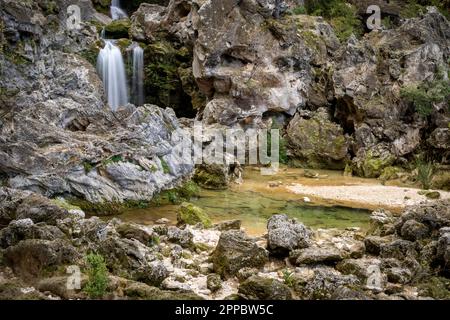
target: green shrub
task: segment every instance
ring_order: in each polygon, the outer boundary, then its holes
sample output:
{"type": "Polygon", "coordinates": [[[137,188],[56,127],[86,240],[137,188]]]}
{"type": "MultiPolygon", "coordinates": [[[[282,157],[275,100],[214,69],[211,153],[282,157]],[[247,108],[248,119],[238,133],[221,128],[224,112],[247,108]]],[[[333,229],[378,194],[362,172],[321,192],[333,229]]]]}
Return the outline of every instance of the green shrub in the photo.
{"type": "Polygon", "coordinates": [[[102,255],[92,253],[86,256],[87,267],[86,272],[88,276],[88,281],[84,288],[84,290],[90,298],[95,299],[102,298],[105,294],[107,290],[108,284],[108,273],[105,261],[102,255]]]}
{"type": "Polygon", "coordinates": [[[416,161],[417,176],[416,178],[420,183],[423,189],[427,190],[430,188],[434,173],[435,169],[435,165],[431,162],[426,162],[419,158],[416,161]]]}
{"type": "Polygon", "coordinates": [[[160,158],[161,164],[163,171],[165,174],[169,174],[170,173],[170,169],[168,163],[162,158],[160,158]]]}
{"type": "Polygon", "coordinates": [[[298,15],[305,14],[307,13],[306,10],[305,6],[298,6],[296,7],[292,10],[292,12],[293,14],[298,15]]]}
{"type": "Polygon", "coordinates": [[[426,12],[426,6],[433,6],[437,7],[440,12],[448,19],[450,19],[450,10],[449,12],[450,0],[408,0],[405,6],[404,5],[400,15],[403,18],[413,18],[417,17],[426,12]]]}
{"type": "Polygon", "coordinates": [[[428,116],[433,112],[433,103],[440,103],[448,99],[450,95],[450,88],[449,81],[444,79],[439,79],[429,82],[425,82],[418,84],[405,87],[401,88],[401,97],[407,101],[413,104],[417,113],[424,117],[428,116]]]}
{"type": "Polygon", "coordinates": [[[363,26],[361,21],[357,17],[357,11],[356,7],[342,0],[307,0],[305,3],[306,12],[311,15],[322,16],[331,24],[335,31],[337,36],[341,41],[345,41],[353,34],[357,36],[363,35],[363,26]]]}
{"type": "Polygon", "coordinates": [[[295,283],[293,275],[293,273],[286,269],[284,270],[283,271],[283,275],[284,283],[289,287],[294,287],[295,283]]]}

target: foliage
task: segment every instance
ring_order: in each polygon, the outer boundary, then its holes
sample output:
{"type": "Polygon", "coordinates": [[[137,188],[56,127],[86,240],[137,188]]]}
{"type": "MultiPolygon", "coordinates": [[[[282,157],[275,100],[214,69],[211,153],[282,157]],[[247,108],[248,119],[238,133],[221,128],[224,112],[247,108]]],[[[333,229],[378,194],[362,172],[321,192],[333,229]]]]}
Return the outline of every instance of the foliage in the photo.
{"type": "Polygon", "coordinates": [[[167,174],[171,173],[170,172],[170,169],[168,163],[161,157],[160,159],[162,168],[164,173],[167,174]]]}
{"type": "Polygon", "coordinates": [[[293,275],[294,274],[287,269],[286,269],[284,270],[283,271],[283,276],[284,282],[287,286],[292,287],[294,287],[295,283],[293,275]]]}
{"type": "Polygon", "coordinates": [[[160,237],[157,235],[152,235],[150,241],[149,246],[156,246],[160,244],[160,237]]]}
{"type": "Polygon", "coordinates": [[[103,166],[108,166],[110,164],[114,163],[123,162],[123,159],[121,155],[116,155],[112,156],[102,162],[103,166]]]}
{"type": "Polygon", "coordinates": [[[437,7],[440,12],[448,19],[450,19],[450,10],[449,12],[450,1],[446,0],[442,1],[443,0],[408,0],[400,14],[401,18],[413,18],[417,17],[426,12],[426,6],[433,6],[437,7]]]}
{"type": "Polygon", "coordinates": [[[423,189],[427,190],[430,188],[431,184],[434,174],[435,170],[435,166],[434,163],[425,161],[420,157],[419,156],[416,160],[416,164],[417,174],[416,178],[420,183],[423,189]]]}
{"type": "Polygon", "coordinates": [[[433,112],[433,103],[440,103],[448,99],[450,95],[450,88],[449,81],[443,78],[428,82],[423,82],[419,84],[403,87],[401,90],[401,97],[407,101],[413,104],[417,113],[424,117],[428,116],[433,112]]]}
{"type": "Polygon", "coordinates": [[[346,41],[351,35],[360,36],[363,32],[362,23],[357,17],[357,10],[354,6],[342,0],[307,0],[305,3],[306,12],[311,15],[318,16],[322,16],[327,19],[334,29],[338,38],[342,41],[346,41]]]}
{"type": "Polygon", "coordinates": [[[98,254],[91,253],[86,256],[87,267],[86,272],[88,276],[88,281],[84,288],[84,290],[88,295],[91,299],[96,299],[100,298],[104,296],[107,290],[108,284],[108,273],[104,257],[98,254]]]}
{"type": "Polygon", "coordinates": [[[292,11],[293,14],[297,15],[306,14],[307,12],[305,6],[299,6],[295,7],[292,11]]]}

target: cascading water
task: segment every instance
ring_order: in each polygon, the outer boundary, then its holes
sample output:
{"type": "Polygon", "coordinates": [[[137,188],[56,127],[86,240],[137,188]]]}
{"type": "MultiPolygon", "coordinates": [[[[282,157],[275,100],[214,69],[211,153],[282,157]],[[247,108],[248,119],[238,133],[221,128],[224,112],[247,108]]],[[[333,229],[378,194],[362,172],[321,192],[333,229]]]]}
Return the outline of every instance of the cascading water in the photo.
{"type": "Polygon", "coordinates": [[[97,62],[97,70],[103,82],[108,102],[112,110],[116,111],[119,106],[126,105],[128,102],[127,85],[126,81],[125,68],[120,49],[110,40],[105,40],[105,47],[100,50],[97,62]]]}
{"type": "Polygon", "coordinates": [[[112,0],[110,8],[111,16],[113,20],[116,20],[128,17],[124,10],[120,8],[120,0],[112,0]]]}
{"type": "Polygon", "coordinates": [[[144,92],[143,88],[144,74],[144,51],[138,44],[134,44],[132,51],[132,65],[133,69],[131,93],[133,98],[133,103],[138,106],[145,104],[144,103],[144,92]]]}

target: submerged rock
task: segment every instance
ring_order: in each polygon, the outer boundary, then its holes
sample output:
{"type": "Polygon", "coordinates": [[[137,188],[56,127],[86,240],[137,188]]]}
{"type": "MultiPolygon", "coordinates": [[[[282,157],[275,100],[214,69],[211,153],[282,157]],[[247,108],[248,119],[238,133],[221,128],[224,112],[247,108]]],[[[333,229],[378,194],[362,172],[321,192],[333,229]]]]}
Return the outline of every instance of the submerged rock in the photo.
{"type": "Polygon", "coordinates": [[[194,225],[200,223],[203,227],[208,228],[212,226],[212,222],[206,213],[201,208],[197,207],[190,203],[182,203],[177,214],[177,220],[179,224],[183,224],[194,225]]]}

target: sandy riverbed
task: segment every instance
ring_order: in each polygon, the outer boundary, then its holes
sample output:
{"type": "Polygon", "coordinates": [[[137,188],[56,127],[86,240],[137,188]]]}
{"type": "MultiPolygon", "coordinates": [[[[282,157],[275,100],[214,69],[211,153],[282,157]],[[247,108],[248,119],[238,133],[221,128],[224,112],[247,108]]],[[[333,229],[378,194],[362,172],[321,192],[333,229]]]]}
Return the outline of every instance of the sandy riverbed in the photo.
{"type": "MultiPolygon", "coordinates": [[[[293,183],[289,186],[285,186],[287,190],[298,195],[340,203],[344,205],[350,202],[354,205],[361,204],[361,207],[372,208],[381,207],[391,209],[400,209],[406,206],[415,204],[426,201],[431,201],[424,195],[419,194],[420,189],[394,186],[388,186],[373,184],[354,185],[330,186],[323,185],[319,186],[307,185],[293,183]]],[[[441,199],[450,199],[450,192],[440,191],[441,199]]]]}

